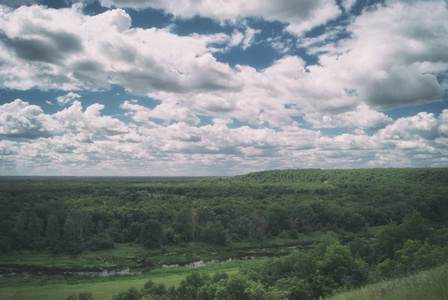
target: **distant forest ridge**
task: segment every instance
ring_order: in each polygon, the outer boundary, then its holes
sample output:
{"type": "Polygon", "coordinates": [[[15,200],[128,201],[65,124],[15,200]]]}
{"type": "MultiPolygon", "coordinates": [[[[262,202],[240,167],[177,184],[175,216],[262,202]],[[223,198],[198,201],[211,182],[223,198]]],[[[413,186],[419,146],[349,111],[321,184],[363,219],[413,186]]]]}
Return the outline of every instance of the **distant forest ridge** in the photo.
{"type": "Polygon", "coordinates": [[[352,184],[390,184],[398,181],[401,183],[418,183],[431,184],[448,183],[448,168],[370,168],[366,169],[298,169],[268,170],[253,172],[241,175],[229,176],[3,176],[0,175],[0,181],[18,180],[27,182],[55,180],[57,182],[69,181],[78,182],[93,182],[100,181],[130,183],[181,183],[202,181],[213,182],[226,182],[256,184],[283,183],[321,183],[335,185],[351,183],[352,184]]]}
{"type": "Polygon", "coordinates": [[[227,178],[227,180],[236,181],[243,183],[321,183],[334,185],[347,184],[391,184],[399,182],[402,183],[416,183],[433,184],[448,183],[448,168],[374,168],[372,169],[330,169],[326,170],[318,169],[303,169],[273,170],[256,172],[227,178]]]}

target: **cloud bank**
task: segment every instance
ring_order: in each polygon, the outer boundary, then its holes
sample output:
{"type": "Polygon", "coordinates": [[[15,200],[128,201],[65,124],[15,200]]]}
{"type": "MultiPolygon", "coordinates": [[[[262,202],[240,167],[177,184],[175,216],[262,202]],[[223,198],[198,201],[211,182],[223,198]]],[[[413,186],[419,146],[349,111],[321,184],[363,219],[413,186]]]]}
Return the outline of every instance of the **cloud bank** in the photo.
{"type": "MultiPolygon", "coordinates": [[[[274,4],[270,1],[140,1],[100,0],[107,11],[94,15],[85,14],[83,5],[76,4],[68,8],[54,9],[37,5],[15,7],[11,4],[0,7],[0,89],[23,91],[35,89],[45,91],[58,90],[61,94],[46,103],[54,104],[52,113],[46,112],[45,99],[18,99],[0,104],[0,174],[155,175],[221,175],[241,173],[260,169],[310,167],[331,168],[409,166],[447,166],[448,109],[436,113],[417,112],[406,117],[394,118],[387,114],[390,110],[446,101],[448,62],[448,11],[446,1],[385,1],[383,5],[371,6],[337,24],[339,19],[359,5],[357,1],[278,1],[274,4]],[[247,51],[258,45],[265,30],[244,23],[250,18],[258,18],[264,22],[280,22],[289,44],[306,53],[302,56],[286,51],[278,51],[279,55],[269,67],[261,69],[242,63],[232,65],[220,58],[234,50],[247,51]],[[173,27],[134,28],[129,8],[143,11],[148,8],[159,9],[181,20],[201,16],[234,29],[215,33],[177,34],[173,27]],[[84,104],[86,92],[99,93],[120,86],[128,94],[117,106],[115,114],[103,114],[108,102],[84,104]],[[135,100],[133,96],[147,98],[157,104],[135,100]],[[306,55],[317,59],[311,64],[306,55]]],[[[262,42],[277,50],[279,40],[269,39],[262,42]]]]}
{"type": "Polygon", "coordinates": [[[30,167],[34,165],[41,165],[55,174],[100,175],[156,175],[163,171],[168,175],[184,174],[195,175],[222,175],[222,169],[231,174],[262,168],[291,168],[297,165],[309,168],[356,167],[360,165],[365,167],[416,166],[445,166],[448,152],[448,109],[439,115],[420,113],[412,117],[400,118],[371,135],[360,132],[329,137],[316,130],[296,128],[280,131],[268,128],[251,128],[247,126],[229,128],[225,122],[216,119],[214,124],[197,127],[181,122],[165,125],[158,125],[150,120],[151,111],[137,104],[124,103],[122,109],[131,113],[132,121],[126,124],[115,118],[101,115],[101,105],[88,106],[84,111],[77,100],[71,106],[52,115],[44,114],[39,108],[17,99],[14,103],[0,106],[1,123],[0,134],[12,137],[21,137],[25,140],[0,140],[0,151],[3,160],[2,171],[8,170],[9,166],[21,163],[28,174],[37,174],[41,170],[30,167]]]}

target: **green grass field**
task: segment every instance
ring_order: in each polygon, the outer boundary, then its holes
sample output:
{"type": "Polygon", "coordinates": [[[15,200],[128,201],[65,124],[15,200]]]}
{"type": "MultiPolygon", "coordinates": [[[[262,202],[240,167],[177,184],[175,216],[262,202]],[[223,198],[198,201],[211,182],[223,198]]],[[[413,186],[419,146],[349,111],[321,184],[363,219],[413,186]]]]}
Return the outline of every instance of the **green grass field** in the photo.
{"type": "Polygon", "coordinates": [[[96,299],[111,299],[114,294],[116,294],[133,286],[137,288],[142,288],[144,284],[148,279],[142,278],[135,278],[131,279],[118,281],[100,282],[89,284],[87,283],[74,285],[62,284],[38,286],[5,287],[0,289],[0,299],[8,300],[35,299],[64,299],[73,294],[78,294],[82,292],[91,292],[95,300],[96,299]]]}
{"type": "Polygon", "coordinates": [[[66,281],[64,279],[47,281],[36,278],[22,279],[17,278],[15,286],[4,286],[0,287],[0,299],[5,300],[50,299],[65,299],[71,295],[83,292],[91,292],[95,300],[108,299],[112,299],[113,296],[132,287],[141,289],[148,280],[152,280],[156,283],[164,283],[167,287],[176,286],[189,274],[193,272],[205,272],[211,274],[220,271],[230,274],[238,272],[240,266],[257,262],[253,260],[238,261],[234,260],[226,263],[216,263],[197,268],[175,267],[163,269],[156,269],[148,274],[136,276],[128,276],[109,278],[100,278],[96,277],[91,279],[86,278],[78,280],[66,281]]]}

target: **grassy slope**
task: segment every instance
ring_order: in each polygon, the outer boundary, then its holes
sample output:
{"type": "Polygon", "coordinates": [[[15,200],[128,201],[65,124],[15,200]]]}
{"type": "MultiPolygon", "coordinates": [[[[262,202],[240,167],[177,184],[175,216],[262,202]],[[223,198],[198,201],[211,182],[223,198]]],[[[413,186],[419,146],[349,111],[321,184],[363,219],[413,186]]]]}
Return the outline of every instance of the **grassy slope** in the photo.
{"type": "Polygon", "coordinates": [[[438,300],[446,300],[448,296],[448,264],[434,268],[408,277],[385,281],[363,287],[361,289],[336,295],[327,299],[328,300],[362,299],[367,300],[377,300],[381,299],[390,300],[419,300],[423,299],[438,300]]]}

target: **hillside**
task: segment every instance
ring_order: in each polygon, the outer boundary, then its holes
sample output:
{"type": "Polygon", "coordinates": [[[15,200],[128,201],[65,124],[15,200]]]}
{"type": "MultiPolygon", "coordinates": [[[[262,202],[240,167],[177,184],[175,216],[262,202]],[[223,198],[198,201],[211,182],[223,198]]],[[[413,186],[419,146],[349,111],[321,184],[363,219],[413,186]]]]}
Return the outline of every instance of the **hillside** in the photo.
{"type": "Polygon", "coordinates": [[[350,185],[357,186],[361,186],[377,184],[408,184],[433,185],[446,184],[448,181],[448,172],[446,168],[421,168],[401,169],[387,168],[389,169],[379,168],[374,169],[344,169],[332,170],[310,169],[278,170],[256,172],[238,176],[227,178],[226,181],[237,183],[257,184],[294,183],[298,184],[311,183],[323,183],[342,187],[350,185]]]}
{"type": "Polygon", "coordinates": [[[366,286],[356,290],[344,293],[340,293],[325,299],[330,300],[345,300],[352,299],[375,300],[387,300],[391,299],[398,300],[419,300],[423,299],[438,300],[443,300],[447,299],[448,291],[448,266],[446,264],[438,267],[402,278],[388,280],[366,286]]]}

